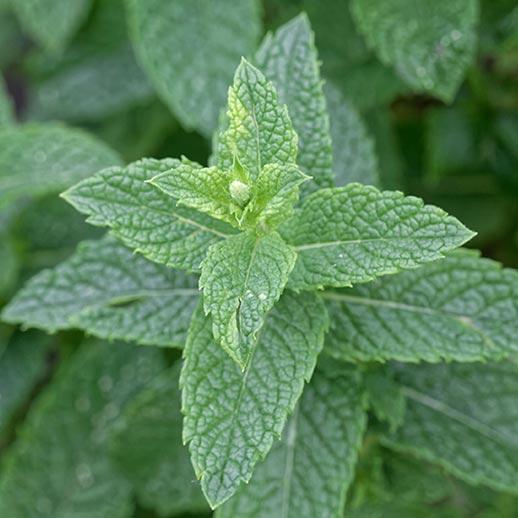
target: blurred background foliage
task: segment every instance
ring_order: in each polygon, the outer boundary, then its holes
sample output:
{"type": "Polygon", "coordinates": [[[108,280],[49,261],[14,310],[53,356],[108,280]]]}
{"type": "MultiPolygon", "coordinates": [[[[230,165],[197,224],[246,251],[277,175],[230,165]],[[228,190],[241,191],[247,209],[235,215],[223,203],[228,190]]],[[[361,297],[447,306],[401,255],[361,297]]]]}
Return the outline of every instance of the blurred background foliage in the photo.
{"type": "MultiPolygon", "coordinates": [[[[265,32],[278,27],[304,10],[309,16],[322,65],[334,143],[335,170],[339,184],[353,180],[414,194],[447,210],[479,234],[469,245],[510,267],[518,267],[518,8],[514,0],[481,0],[476,54],[451,104],[411,87],[392,67],[382,64],[358,31],[347,0],[264,0],[257,8],[256,26],[246,27],[256,45],[265,32]]],[[[180,85],[175,92],[181,102],[168,102],[170,95],[140,66],[130,39],[137,38],[136,24],[129,23],[123,0],[53,2],[55,11],[37,11],[44,1],[0,0],[0,66],[8,98],[18,122],[57,121],[89,131],[117,151],[126,163],[148,155],[156,158],[184,155],[205,164],[209,157],[216,114],[225,101],[226,87],[196,99],[199,110],[216,110],[201,121],[183,99],[190,89],[180,85]]],[[[366,439],[350,500],[348,516],[361,517],[468,517],[501,518],[518,516],[517,498],[485,489],[473,489],[435,467],[417,464],[413,459],[387,451],[377,443],[375,430],[366,439]]],[[[85,219],[54,194],[36,198],[22,197],[0,210],[0,307],[32,275],[65,259],[80,241],[101,235],[100,230],[83,223],[85,219]]],[[[10,447],[33,400],[52,379],[53,374],[85,338],[79,333],[69,332],[50,336],[1,325],[0,336],[0,455],[10,447]]],[[[194,70],[179,72],[177,80],[198,85],[194,70]]],[[[150,517],[156,513],[149,506],[136,508],[135,516],[150,517]]],[[[201,48],[170,50],[177,53],[209,52],[201,48]]],[[[234,49],[239,54],[253,54],[256,48],[243,48],[234,49]]],[[[167,351],[169,364],[178,357],[177,351],[167,351]]],[[[204,30],[201,22],[191,30],[204,30]]],[[[195,33],[192,41],[205,37],[195,33]]],[[[8,119],[10,110],[0,110],[8,119]]],[[[234,25],[226,28],[231,36],[234,25]]]]}

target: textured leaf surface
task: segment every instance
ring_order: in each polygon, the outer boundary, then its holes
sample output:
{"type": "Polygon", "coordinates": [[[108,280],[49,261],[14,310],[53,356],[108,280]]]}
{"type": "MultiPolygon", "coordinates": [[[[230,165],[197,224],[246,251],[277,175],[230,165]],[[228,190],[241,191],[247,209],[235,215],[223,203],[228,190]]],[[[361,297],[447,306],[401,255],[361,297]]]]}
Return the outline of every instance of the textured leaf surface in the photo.
{"type": "Polygon", "coordinates": [[[55,73],[34,87],[34,92],[29,101],[28,111],[31,116],[40,119],[57,119],[69,121],[96,121],[129,107],[146,101],[152,97],[154,93],[145,75],[138,66],[128,45],[123,45],[118,48],[104,53],[96,53],[70,65],[55,73]]]}
{"type": "Polygon", "coordinates": [[[430,366],[410,366],[398,369],[398,376],[408,401],[404,425],[393,434],[386,434],[384,441],[387,445],[412,453],[423,459],[438,463],[453,474],[473,484],[485,484],[497,490],[518,492],[518,409],[516,404],[518,393],[518,368],[515,364],[509,362],[498,364],[457,364],[430,366]]]}
{"type": "Polygon", "coordinates": [[[294,245],[298,253],[297,262],[290,278],[290,287],[298,290],[319,288],[325,286],[343,286],[370,281],[379,276],[394,273],[403,269],[413,269],[423,263],[441,258],[443,253],[461,245],[475,235],[456,219],[437,207],[426,205],[418,197],[404,196],[401,192],[380,191],[373,187],[350,183],[347,187],[321,190],[308,197],[300,210],[284,227],[282,234],[290,244],[294,245]]]}
{"type": "Polygon", "coordinates": [[[87,241],[80,244],[75,254],[52,270],[44,270],[31,279],[3,311],[2,318],[7,321],[30,327],[38,327],[50,332],[73,327],[77,327],[102,338],[131,340],[142,344],[183,347],[190,317],[196,306],[198,299],[197,281],[195,277],[151,262],[140,256],[136,255],[112,238],[105,238],[99,241],[87,241]]]}
{"type": "Polygon", "coordinates": [[[72,36],[86,17],[90,8],[91,0],[12,0],[12,4],[24,30],[42,46],[53,51],[60,50],[72,36]]]}
{"type": "Polygon", "coordinates": [[[366,415],[358,373],[351,369],[323,364],[319,362],[319,366],[305,390],[293,414],[287,422],[281,441],[277,441],[263,463],[258,466],[249,484],[240,488],[236,495],[217,511],[216,516],[220,518],[249,517],[264,517],[295,518],[315,516],[324,517],[342,516],[347,489],[353,477],[356,461],[366,424],[366,415]]]}
{"type": "Polygon", "coordinates": [[[246,232],[225,240],[211,247],[203,264],[199,287],[203,289],[203,302],[205,313],[212,315],[212,324],[215,341],[243,368],[246,366],[252,353],[257,334],[263,324],[265,316],[282,294],[290,273],[295,263],[296,255],[292,248],[285,243],[276,232],[262,237],[257,236],[251,232],[246,232]]]}
{"type": "Polygon", "coordinates": [[[0,337],[0,436],[17,408],[26,401],[35,384],[45,374],[46,360],[49,343],[47,337],[33,333],[18,333],[8,341],[5,347],[1,348],[2,337],[0,337]]]}
{"type": "Polygon", "coordinates": [[[111,457],[131,482],[137,493],[139,501],[147,508],[154,509],[162,516],[185,512],[200,513],[207,511],[208,507],[199,486],[195,481],[195,476],[186,447],[182,445],[182,416],[180,410],[180,393],[178,385],[179,363],[158,377],[127,406],[121,418],[111,442],[110,449],[111,457]]]}
{"type": "Polygon", "coordinates": [[[215,167],[204,167],[183,157],[170,169],[152,178],[149,182],[165,193],[177,199],[179,204],[187,206],[232,224],[236,224],[236,213],[242,209],[233,199],[229,188],[234,176],[231,171],[222,171],[215,167]]]}
{"type": "Polygon", "coordinates": [[[153,261],[177,268],[191,270],[198,270],[208,248],[232,231],[231,227],[188,208],[177,206],[176,201],[145,181],[176,166],[179,161],[174,159],[155,160],[151,159],[143,159],[124,168],[109,168],[69,189],[63,196],[79,211],[89,216],[88,221],[93,224],[110,227],[112,233],[129,247],[134,249],[153,261]]]}
{"type": "Polygon", "coordinates": [[[333,161],[333,168],[336,185],[342,186],[352,182],[357,182],[365,184],[378,184],[378,162],[373,141],[360,115],[349,100],[345,98],[337,87],[331,83],[327,83],[325,90],[327,102],[329,107],[330,125],[332,139],[333,161]]]}
{"type": "Polygon", "coordinates": [[[378,280],[370,284],[336,292],[326,292],[325,297],[329,300],[328,308],[332,316],[332,330],[327,341],[329,353],[341,358],[360,361],[387,360],[438,362],[442,360],[473,361],[518,353],[518,271],[503,268],[497,263],[463,250],[451,254],[446,258],[415,270],[378,280]]]}
{"type": "Polygon", "coordinates": [[[297,161],[303,172],[312,177],[313,181],[306,184],[303,188],[303,192],[311,192],[320,187],[330,187],[333,183],[331,139],[325,98],[322,89],[317,52],[314,43],[314,38],[307,16],[302,14],[278,29],[276,33],[267,35],[256,55],[256,62],[267,78],[273,82],[278,92],[279,100],[287,105],[294,128],[299,138],[298,145],[299,149],[297,161]]]}
{"type": "Polygon", "coordinates": [[[220,111],[224,105],[228,87],[231,82],[233,73],[241,56],[252,54],[261,29],[259,5],[255,0],[243,0],[237,3],[230,0],[201,0],[194,2],[187,0],[130,0],[128,4],[133,42],[141,62],[159,94],[186,127],[198,129],[208,137],[216,127],[220,111]]]}
{"type": "Polygon", "coordinates": [[[50,124],[31,124],[23,126],[0,129],[0,208],[18,197],[41,195],[61,190],[103,168],[120,164],[120,158],[104,144],[81,130],[68,128],[62,125],[49,123],[50,124]]]}
{"type": "Polygon", "coordinates": [[[126,404],[164,368],[158,350],[124,346],[88,343],[59,371],[55,380],[35,403],[15,445],[6,456],[0,487],[0,516],[13,517],[38,517],[69,518],[73,516],[86,516],[93,518],[118,517],[123,518],[132,514],[131,487],[113,468],[108,458],[107,443],[117,417],[126,404]]]}
{"type": "Polygon", "coordinates": [[[9,125],[14,122],[14,116],[12,107],[10,99],[8,95],[4,81],[0,74],[0,127],[9,125]]]}
{"type": "Polygon", "coordinates": [[[255,345],[252,357],[243,373],[231,358],[213,341],[211,321],[204,316],[201,306],[193,319],[184,354],[185,360],[181,376],[182,396],[182,410],[185,414],[183,438],[185,442],[189,442],[192,460],[197,475],[201,480],[202,488],[211,506],[216,507],[228,499],[237,489],[241,482],[250,480],[255,464],[268,453],[275,438],[280,436],[288,415],[293,409],[306,381],[311,377],[327,324],[327,316],[324,306],[311,293],[300,296],[287,292],[270,313],[255,345]]]}
{"type": "Polygon", "coordinates": [[[476,45],[475,25],[478,19],[478,2],[474,0],[436,0],[432,2],[425,0],[353,0],[351,5],[353,15],[359,29],[384,63],[392,65],[398,73],[410,86],[418,91],[431,92],[446,101],[451,101],[462,80],[466,69],[473,59],[476,45]]]}
{"type": "Polygon", "coordinates": [[[286,105],[280,105],[275,87],[260,71],[243,59],[236,71],[233,84],[229,91],[227,120],[228,126],[218,141],[218,164],[223,171],[233,168],[236,161],[253,180],[257,179],[263,166],[269,163],[285,164],[294,163],[297,156],[297,135],[293,128],[286,105]]]}
{"type": "Polygon", "coordinates": [[[300,185],[308,179],[294,164],[283,165],[271,163],[263,167],[256,181],[251,184],[248,175],[240,168],[236,168],[232,171],[221,170],[214,166],[205,168],[185,158],[175,167],[151,179],[150,183],[169,195],[177,198],[179,204],[185,205],[241,228],[259,228],[263,233],[291,216],[294,205],[298,199],[300,185]]]}

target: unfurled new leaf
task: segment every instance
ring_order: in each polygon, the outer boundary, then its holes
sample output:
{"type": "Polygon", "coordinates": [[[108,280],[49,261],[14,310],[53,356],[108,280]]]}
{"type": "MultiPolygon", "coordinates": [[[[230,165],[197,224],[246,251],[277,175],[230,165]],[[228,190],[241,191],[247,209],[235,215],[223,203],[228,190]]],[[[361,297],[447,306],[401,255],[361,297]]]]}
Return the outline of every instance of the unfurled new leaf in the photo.
{"type": "Polygon", "coordinates": [[[108,226],[116,237],[122,240],[126,246],[140,252],[153,261],[177,268],[198,271],[208,249],[211,245],[232,234],[232,228],[225,224],[189,208],[178,206],[175,199],[146,182],[159,174],[178,166],[179,161],[174,159],[157,160],[153,159],[144,159],[124,167],[107,169],[78,184],[64,193],[63,197],[82,213],[87,214],[89,223],[101,226],[108,226]]]}
{"type": "Polygon", "coordinates": [[[250,231],[227,239],[211,247],[202,265],[202,273],[200,279],[200,286],[203,290],[203,303],[206,314],[211,314],[214,337],[217,343],[244,369],[247,365],[266,314],[281,296],[296,259],[296,253],[275,232],[264,236],[258,236],[250,231]]]}
{"type": "Polygon", "coordinates": [[[52,270],[44,270],[37,275],[11,300],[1,315],[5,321],[22,324],[27,327],[39,327],[49,332],[76,327],[101,338],[129,340],[148,345],[183,347],[190,317],[197,304],[199,293],[195,277],[148,261],[143,257],[136,255],[112,238],[105,238],[99,241],[88,241],[80,244],[75,254],[52,270]]]}
{"type": "Polygon", "coordinates": [[[196,474],[201,480],[202,488],[211,506],[216,507],[232,496],[242,482],[250,480],[256,463],[268,453],[275,439],[279,437],[287,419],[302,391],[304,383],[311,377],[327,326],[327,315],[321,302],[312,294],[297,295],[286,292],[269,314],[255,344],[245,371],[241,371],[235,363],[213,340],[211,320],[205,317],[201,306],[194,316],[184,354],[184,365],[181,376],[181,385],[183,389],[182,409],[184,413],[184,441],[189,442],[192,459],[196,474]]]}
{"type": "Polygon", "coordinates": [[[256,55],[256,62],[266,77],[274,83],[281,102],[286,104],[295,130],[298,136],[298,150],[297,162],[304,173],[312,177],[312,181],[303,186],[303,193],[309,193],[320,187],[331,187],[333,182],[331,140],[329,122],[319,69],[318,57],[314,42],[314,37],[306,15],[302,14],[281,27],[274,33],[266,36],[256,55]]]}
{"type": "Polygon", "coordinates": [[[58,192],[106,167],[118,165],[122,162],[117,154],[100,141],[81,130],[68,128],[60,124],[49,123],[7,127],[0,129],[0,209],[20,197],[40,196],[49,193],[58,192]]]}
{"type": "Polygon", "coordinates": [[[347,187],[321,190],[309,196],[294,217],[285,224],[281,233],[288,243],[294,246],[298,253],[297,262],[290,278],[290,287],[297,290],[316,289],[326,286],[340,287],[370,281],[381,275],[392,274],[405,269],[412,269],[424,263],[443,257],[443,253],[462,245],[474,235],[456,219],[437,207],[426,205],[418,197],[406,196],[399,192],[380,191],[373,187],[350,183],[347,187]]]}
{"type": "Polygon", "coordinates": [[[475,53],[476,37],[475,27],[478,19],[478,0],[353,0],[351,7],[358,28],[383,62],[393,66],[398,74],[412,87],[418,91],[429,92],[448,102],[452,100],[475,53]]]}
{"type": "Polygon", "coordinates": [[[437,463],[455,475],[473,484],[485,484],[495,489],[518,493],[518,426],[516,402],[518,398],[518,367],[512,362],[496,364],[459,364],[411,366],[400,366],[397,370],[397,375],[407,402],[404,424],[396,432],[385,435],[383,442],[390,447],[409,452],[423,459],[437,463]]]}
{"type": "Polygon", "coordinates": [[[328,352],[336,357],[353,361],[378,361],[395,360],[411,362],[421,361],[436,362],[443,360],[478,361],[491,358],[498,359],[518,352],[518,272],[503,268],[496,262],[478,257],[476,253],[463,250],[452,253],[446,258],[415,270],[384,278],[364,286],[324,294],[332,317],[332,330],[327,339],[328,352]]]}
{"type": "Polygon", "coordinates": [[[272,83],[268,81],[261,72],[243,59],[235,74],[233,84],[229,90],[228,109],[228,126],[218,140],[217,163],[221,170],[230,170],[238,164],[254,182],[257,179],[263,167],[270,163],[285,165],[295,163],[297,152],[297,135],[294,130],[286,106],[279,104],[277,93],[272,83]]]}
{"type": "Polygon", "coordinates": [[[271,451],[263,462],[258,465],[249,484],[241,486],[237,493],[216,512],[217,518],[269,518],[275,516],[294,518],[314,516],[342,516],[347,489],[354,476],[354,469],[366,426],[366,414],[359,372],[344,365],[331,365],[321,361],[304,392],[293,414],[286,424],[281,440],[274,443],[271,451]]]}
{"type": "Polygon", "coordinates": [[[238,2],[231,0],[198,0],[194,2],[190,0],[129,0],[128,5],[131,37],[140,60],[159,94],[186,127],[197,129],[209,137],[216,127],[220,111],[224,105],[227,90],[240,57],[253,53],[261,28],[258,0],[242,0],[238,2]]]}
{"type": "Polygon", "coordinates": [[[243,217],[245,221],[256,225],[259,232],[265,232],[276,227],[292,215],[294,206],[299,199],[299,186],[303,185],[309,178],[300,171],[297,166],[290,164],[283,165],[279,164],[267,164],[263,168],[252,188],[252,193],[250,201],[245,208],[243,217]]]}
{"type": "Polygon", "coordinates": [[[205,168],[184,158],[175,167],[151,179],[150,183],[169,195],[175,197],[180,205],[185,205],[240,228],[253,228],[258,227],[258,231],[267,232],[292,215],[293,206],[298,199],[299,185],[308,179],[294,164],[281,165],[272,163],[264,166],[254,183],[242,168],[236,167],[232,170],[221,170],[214,166],[205,168]]]}

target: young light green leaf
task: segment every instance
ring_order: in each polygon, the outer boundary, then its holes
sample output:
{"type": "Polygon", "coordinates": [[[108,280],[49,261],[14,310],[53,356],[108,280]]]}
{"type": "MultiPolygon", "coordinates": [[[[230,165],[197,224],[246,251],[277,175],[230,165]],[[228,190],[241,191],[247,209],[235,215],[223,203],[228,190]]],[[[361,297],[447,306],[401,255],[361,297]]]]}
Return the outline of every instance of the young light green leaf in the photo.
{"type": "Polygon", "coordinates": [[[33,406],[16,442],[5,457],[0,485],[0,515],[7,517],[41,517],[66,518],[76,516],[125,518],[131,514],[133,505],[130,485],[113,467],[108,456],[108,443],[117,417],[126,404],[164,369],[160,351],[151,348],[143,349],[115,344],[110,345],[90,343],[85,345],[60,370],[54,380],[33,406]]]}
{"type": "Polygon", "coordinates": [[[396,273],[401,270],[415,268],[421,264],[441,258],[445,252],[462,245],[475,235],[456,219],[437,207],[423,204],[421,199],[410,196],[405,197],[401,192],[380,191],[373,187],[356,184],[350,184],[345,187],[321,190],[308,197],[301,208],[282,230],[282,235],[298,252],[297,262],[290,278],[290,287],[297,290],[308,289],[317,289],[327,286],[340,287],[370,281],[379,276],[396,273]]]}
{"type": "Polygon", "coordinates": [[[129,340],[148,345],[183,347],[190,317],[198,301],[197,281],[194,277],[148,261],[143,257],[136,255],[112,238],[105,238],[99,241],[86,241],[80,244],[75,254],[52,270],[44,270],[31,279],[3,310],[2,317],[4,321],[22,324],[27,327],[39,327],[49,332],[76,327],[101,338],[129,340]]]}
{"type": "Polygon", "coordinates": [[[184,414],[184,441],[189,442],[192,460],[197,475],[201,480],[202,488],[211,506],[217,507],[233,495],[242,481],[249,482],[256,463],[269,452],[275,437],[280,436],[288,415],[293,409],[306,381],[311,377],[323,340],[328,321],[324,305],[312,294],[297,295],[287,292],[270,312],[253,348],[253,352],[243,374],[232,359],[213,341],[211,321],[206,318],[201,307],[194,315],[184,354],[185,361],[181,376],[182,396],[182,410],[184,414]]]}
{"type": "Polygon", "coordinates": [[[267,78],[273,82],[278,92],[279,100],[287,105],[294,129],[299,137],[297,162],[303,172],[312,177],[313,181],[303,186],[303,193],[309,193],[320,187],[329,187],[333,186],[332,155],[329,122],[319,69],[318,57],[314,42],[314,37],[307,16],[303,13],[281,27],[273,35],[268,33],[256,55],[257,64],[267,78]]]}
{"type": "Polygon", "coordinates": [[[296,259],[296,253],[275,232],[264,236],[258,236],[251,232],[246,232],[217,243],[210,248],[202,265],[200,286],[203,290],[203,303],[206,315],[211,314],[214,337],[217,343],[244,369],[249,362],[258,333],[263,324],[265,316],[282,294],[296,259]]]}
{"type": "Polygon", "coordinates": [[[88,14],[92,0],[12,0],[11,3],[24,30],[40,45],[51,51],[58,51],[62,49],[79,27],[88,14]]]}
{"type": "Polygon", "coordinates": [[[125,245],[140,252],[150,260],[175,268],[197,271],[209,247],[232,233],[232,228],[225,224],[191,209],[177,206],[176,201],[145,181],[177,166],[180,161],[173,159],[156,160],[152,159],[144,159],[124,167],[107,169],[83,181],[64,193],[63,197],[79,211],[89,216],[88,221],[93,224],[110,227],[112,234],[123,241],[125,245]]]}
{"type": "MultiPolygon", "coordinates": [[[[232,182],[239,182],[243,185],[247,185],[247,179],[244,174],[239,177],[239,171],[219,170],[216,166],[204,167],[183,157],[181,161],[177,161],[172,168],[150,179],[150,183],[168,195],[177,199],[179,205],[184,205],[236,226],[242,207],[239,199],[232,191],[231,186],[232,182]]],[[[245,205],[248,200],[243,200],[245,205]]]]}
{"type": "Polygon", "coordinates": [[[496,359],[518,353],[518,271],[503,268],[494,261],[479,258],[477,254],[463,250],[449,254],[445,259],[425,265],[419,269],[384,278],[364,286],[324,294],[332,317],[332,330],[327,340],[328,353],[343,359],[358,361],[377,361],[396,360],[408,362],[422,361],[435,362],[443,360],[478,361],[490,358],[496,359]]]}
{"type": "Polygon", "coordinates": [[[14,117],[12,105],[4,83],[3,77],[0,74],[0,127],[5,126],[11,125],[14,121],[14,117]]]}
{"type": "Polygon", "coordinates": [[[7,127],[0,129],[0,208],[21,197],[39,196],[61,190],[105,167],[119,165],[121,161],[117,154],[101,142],[81,130],[68,128],[60,124],[49,123],[47,124],[31,124],[15,127],[7,127]]]}
{"type": "Polygon", "coordinates": [[[3,344],[4,336],[0,336],[0,437],[3,433],[13,414],[29,397],[31,391],[39,380],[44,376],[46,368],[46,359],[49,348],[49,339],[45,335],[34,333],[17,333],[3,344]]]}
{"type": "Polygon", "coordinates": [[[173,367],[160,375],[127,406],[122,415],[110,443],[111,458],[132,483],[141,504],[147,508],[155,509],[161,517],[188,512],[200,514],[209,509],[198,484],[194,483],[195,476],[186,447],[182,445],[182,416],[180,410],[180,394],[178,383],[180,364],[176,363],[173,367]]]}
{"type": "Polygon", "coordinates": [[[167,194],[178,199],[178,204],[185,205],[208,214],[213,217],[227,222],[239,228],[257,228],[263,233],[276,227],[281,222],[290,217],[293,211],[293,206],[298,199],[299,185],[309,179],[293,164],[282,165],[272,163],[264,165],[256,181],[252,183],[250,178],[242,168],[236,167],[231,171],[221,170],[214,166],[205,168],[185,158],[174,167],[148,181],[167,194]]]}
{"type": "Polygon", "coordinates": [[[388,371],[380,368],[370,368],[365,373],[363,377],[369,405],[378,420],[387,422],[393,431],[403,424],[406,405],[405,397],[401,388],[388,371]]]}
{"type": "Polygon", "coordinates": [[[354,475],[354,469],[366,426],[365,404],[358,371],[341,365],[339,369],[327,363],[320,363],[285,427],[281,441],[276,442],[263,463],[258,465],[249,484],[243,485],[233,497],[216,512],[216,518],[268,518],[275,516],[286,518],[297,518],[305,516],[342,516],[347,489],[354,475]]]}
{"type": "Polygon", "coordinates": [[[341,186],[354,182],[377,185],[379,180],[378,163],[373,141],[360,115],[350,101],[346,99],[335,85],[328,82],[324,88],[329,109],[331,134],[333,143],[333,168],[336,185],[341,186]]]}
{"type": "Polygon", "coordinates": [[[268,81],[260,71],[243,59],[236,71],[233,84],[229,91],[227,128],[218,140],[218,153],[217,162],[221,170],[232,170],[237,165],[243,168],[252,180],[256,180],[263,167],[268,163],[287,164],[294,164],[297,156],[297,135],[294,130],[285,105],[279,105],[277,93],[272,83],[268,81]]]}
{"type": "Polygon", "coordinates": [[[209,137],[217,125],[219,113],[224,104],[228,86],[241,56],[252,54],[261,29],[259,4],[256,0],[243,0],[237,3],[231,0],[199,0],[195,2],[188,0],[128,0],[130,26],[133,43],[142,64],[159,94],[186,127],[197,129],[209,137]]]}
{"type": "Polygon", "coordinates": [[[258,228],[259,232],[266,232],[276,227],[293,214],[293,209],[299,197],[299,186],[303,185],[309,178],[295,165],[291,164],[281,165],[272,163],[264,166],[252,188],[251,198],[245,209],[243,218],[258,228]]]}
{"type": "Polygon", "coordinates": [[[474,58],[476,42],[475,26],[478,20],[478,0],[436,0],[432,2],[425,0],[352,0],[351,9],[358,27],[377,54],[382,62],[393,66],[401,77],[414,89],[421,92],[429,92],[448,102],[452,101],[467,68],[474,58]]]}
{"type": "Polygon", "coordinates": [[[423,459],[437,463],[455,475],[472,484],[485,484],[495,489],[518,493],[518,426],[516,402],[518,398],[518,367],[510,362],[496,364],[456,364],[412,366],[400,367],[397,374],[407,400],[407,406],[404,424],[396,432],[384,435],[383,442],[388,446],[411,453],[423,459]]]}

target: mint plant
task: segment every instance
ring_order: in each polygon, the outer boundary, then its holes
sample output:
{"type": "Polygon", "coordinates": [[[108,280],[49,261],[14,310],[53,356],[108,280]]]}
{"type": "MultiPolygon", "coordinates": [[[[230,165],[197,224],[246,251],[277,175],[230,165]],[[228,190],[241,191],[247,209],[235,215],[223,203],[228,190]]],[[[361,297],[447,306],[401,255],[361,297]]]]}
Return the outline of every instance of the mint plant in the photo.
{"type": "MultiPolygon", "coordinates": [[[[7,454],[0,484],[0,516],[132,516],[132,495],[162,516],[213,511],[218,518],[263,517],[369,516],[369,503],[383,502],[387,492],[403,500],[420,482],[433,493],[432,503],[449,493],[438,482],[448,473],[467,483],[513,494],[518,492],[517,398],[518,273],[463,247],[476,234],[447,212],[416,197],[366,184],[378,180],[381,169],[365,122],[334,83],[324,86],[313,33],[306,15],[300,15],[266,36],[253,58],[242,58],[229,88],[226,109],[221,113],[219,99],[233,52],[217,54],[218,66],[212,69],[213,46],[226,47],[231,24],[219,26],[210,21],[233,3],[202,4],[207,39],[185,55],[196,54],[199,79],[178,53],[168,62],[166,49],[192,39],[191,25],[171,32],[167,16],[156,17],[147,2],[130,0],[127,9],[137,57],[161,96],[184,124],[209,136],[219,120],[207,166],[188,156],[138,159],[125,165],[116,152],[85,133],[50,122],[15,126],[7,102],[0,137],[0,208],[17,211],[23,195],[36,199],[56,191],[93,226],[108,230],[107,235],[82,241],[68,258],[32,277],[2,310],[2,321],[54,333],[79,329],[90,336],[75,353],[65,348],[65,360],[24,424],[23,433],[7,454]],[[340,148],[359,139],[358,154],[340,148]],[[207,96],[208,84],[217,84],[213,98],[207,96]],[[382,464],[390,467],[385,488],[382,464]]],[[[418,13],[375,1],[352,1],[351,12],[370,49],[380,55],[382,75],[392,66],[418,92],[431,92],[443,99],[451,99],[473,51],[474,3],[462,18],[457,3],[437,2],[433,24],[419,19],[430,31],[411,38],[415,54],[407,55],[408,46],[392,27],[418,13]],[[442,33],[445,18],[453,44],[422,70],[414,66],[442,33]]],[[[43,337],[40,351],[13,348],[17,334],[0,354],[0,382],[10,386],[0,417],[14,414],[44,370],[44,354],[51,338],[43,337]],[[23,381],[12,375],[15,365],[28,373],[23,381]]],[[[61,30],[50,37],[43,21],[36,34],[48,48],[64,45],[87,2],[77,2],[61,30]]],[[[248,33],[238,33],[250,56],[257,31],[257,4],[246,1],[232,14],[235,24],[242,15],[255,21],[248,33]]],[[[153,1],[154,8],[176,20],[189,18],[191,4],[153,1]]],[[[30,24],[28,8],[17,8],[30,24]]]]}

